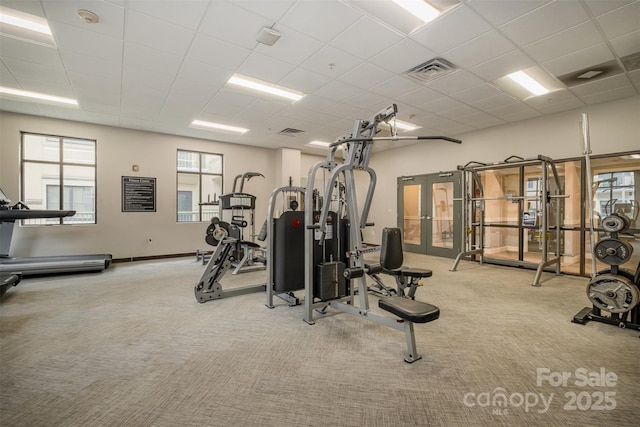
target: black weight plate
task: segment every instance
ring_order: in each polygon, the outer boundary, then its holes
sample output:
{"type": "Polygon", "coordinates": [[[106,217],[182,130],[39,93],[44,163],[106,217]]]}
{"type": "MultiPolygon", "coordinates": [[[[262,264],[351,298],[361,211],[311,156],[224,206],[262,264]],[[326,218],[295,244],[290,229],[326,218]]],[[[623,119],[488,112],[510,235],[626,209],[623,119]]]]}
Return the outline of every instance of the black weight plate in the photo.
{"type": "Polygon", "coordinates": [[[630,243],[624,240],[616,238],[603,238],[595,245],[594,252],[597,259],[609,265],[620,265],[626,262],[630,259],[633,252],[633,248],[630,243]]]}

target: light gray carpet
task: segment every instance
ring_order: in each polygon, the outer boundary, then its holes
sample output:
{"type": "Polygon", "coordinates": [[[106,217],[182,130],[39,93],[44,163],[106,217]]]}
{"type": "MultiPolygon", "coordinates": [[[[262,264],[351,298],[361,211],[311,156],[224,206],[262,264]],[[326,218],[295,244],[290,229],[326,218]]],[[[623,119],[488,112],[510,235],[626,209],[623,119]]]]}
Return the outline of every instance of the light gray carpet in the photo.
{"type": "MultiPolygon", "coordinates": [[[[458,272],[448,272],[452,260],[407,254],[406,265],[431,268],[435,273],[418,292],[418,299],[441,307],[441,319],[415,327],[418,349],[423,359],[413,364],[404,363],[404,333],[345,314],[329,314],[311,327],[302,321],[303,307],[289,307],[279,300],[276,309],[267,309],[263,292],[199,304],[193,296],[193,286],[204,267],[193,258],[119,264],[102,273],[27,279],[4,295],[0,303],[0,420],[2,426],[491,426],[609,426],[636,426],[640,417],[640,332],[592,322],[584,326],[570,323],[572,317],[588,303],[585,293],[587,279],[544,273],[542,287],[531,287],[534,271],[462,262],[458,272]],[[576,385],[575,370],[581,368],[598,373],[601,368],[618,376],[615,386],[583,387],[576,385]],[[536,385],[537,368],[573,374],[565,386],[536,385]],[[502,388],[512,402],[502,407],[485,402],[502,388]],[[548,398],[554,393],[546,413],[542,401],[527,409],[520,399],[548,398]],[[611,410],[590,409],[600,399],[600,407],[616,407],[611,410]],[[572,394],[581,399],[570,410],[572,394]]],[[[264,282],[264,271],[224,277],[224,287],[264,282]]]]}

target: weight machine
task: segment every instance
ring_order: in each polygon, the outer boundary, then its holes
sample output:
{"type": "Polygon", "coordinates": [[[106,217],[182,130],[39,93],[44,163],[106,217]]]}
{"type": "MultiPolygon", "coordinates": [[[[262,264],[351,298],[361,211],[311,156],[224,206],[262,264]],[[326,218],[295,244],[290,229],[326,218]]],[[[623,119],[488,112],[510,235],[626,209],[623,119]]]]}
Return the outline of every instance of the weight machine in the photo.
{"type": "Polygon", "coordinates": [[[556,275],[560,275],[561,245],[561,209],[557,208],[552,212],[552,201],[570,197],[563,193],[563,187],[552,159],[539,154],[536,158],[526,159],[516,156],[511,156],[502,162],[489,164],[473,161],[457,168],[463,172],[463,197],[454,199],[463,203],[464,214],[462,219],[463,227],[462,248],[466,249],[458,254],[450,270],[454,272],[462,259],[474,260],[479,256],[479,264],[490,263],[537,269],[532,286],[540,286],[541,275],[544,270],[554,265],[556,275]],[[518,215],[523,221],[522,227],[526,229],[537,229],[540,241],[541,261],[537,263],[523,260],[512,260],[487,257],[485,250],[485,232],[487,226],[504,226],[513,227],[515,224],[487,223],[485,216],[485,201],[498,201],[503,200],[519,204],[518,215]],[[541,170],[540,189],[535,196],[519,196],[509,195],[494,197],[485,197],[485,192],[479,172],[515,167],[523,168],[527,166],[539,166],[541,170]],[[539,225],[537,218],[525,218],[524,202],[535,201],[540,206],[539,225]],[[549,242],[555,242],[554,257],[549,256],[549,242]],[[549,220],[552,213],[554,217],[553,225],[549,220]],[[556,193],[552,195],[552,187],[556,193]],[[477,238],[474,236],[477,229],[477,238]]]}
{"type": "Polygon", "coordinates": [[[214,216],[207,230],[206,242],[216,247],[208,262],[202,275],[194,287],[194,293],[197,301],[203,303],[211,300],[263,291],[265,288],[265,284],[254,285],[223,291],[220,281],[233,265],[236,260],[237,247],[241,239],[241,233],[240,228],[236,225],[225,222],[214,216]]]}
{"type": "Polygon", "coordinates": [[[376,175],[369,162],[374,142],[379,141],[441,139],[457,143],[462,141],[446,137],[436,136],[399,137],[394,134],[388,137],[377,137],[376,134],[394,120],[398,109],[394,103],[369,120],[357,120],[353,130],[332,143],[326,161],[316,163],[309,171],[305,199],[305,207],[313,206],[313,191],[317,173],[322,170],[329,174],[324,193],[325,200],[330,200],[340,178],[344,185],[346,216],[348,220],[348,248],[345,261],[340,257],[319,263],[314,256],[317,247],[323,245],[328,236],[335,232],[329,204],[325,203],[318,213],[309,208],[304,211],[304,288],[305,292],[304,322],[315,325],[314,312],[325,314],[329,308],[355,315],[405,332],[407,347],[406,362],[411,363],[422,358],[417,353],[413,323],[426,323],[439,318],[439,309],[433,305],[398,296],[382,297],[378,303],[379,308],[397,316],[389,317],[375,313],[370,309],[365,274],[382,272],[400,277],[404,281],[432,275],[429,270],[411,269],[402,266],[402,247],[399,229],[384,229],[380,265],[365,264],[363,258],[365,251],[360,232],[367,226],[373,225],[367,219],[376,184],[376,175]],[[370,178],[362,211],[358,209],[355,180],[355,171],[366,172],[370,178]],[[341,165],[335,158],[338,147],[343,149],[343,161],[341,165]]]}

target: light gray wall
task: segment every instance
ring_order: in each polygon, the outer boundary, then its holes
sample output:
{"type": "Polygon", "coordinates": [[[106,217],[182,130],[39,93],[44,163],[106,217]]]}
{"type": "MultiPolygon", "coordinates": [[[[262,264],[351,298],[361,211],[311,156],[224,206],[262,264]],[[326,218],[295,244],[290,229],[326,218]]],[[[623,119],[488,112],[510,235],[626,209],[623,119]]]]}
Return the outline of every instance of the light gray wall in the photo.
{"type": "Polygon", "coordinates": [[[588,113],[592,155],[631,151],[640,151],[640,95],[569,111],[467,133],[455,137],[464,141],[460,145],[442,141],[427,141],[403,147],[387,150],[373,155],[370,164],[376,171],[378,179],[369,220],[377,225],[365,230],[364,237],[366,242],[378,242],[383,227],[397,225],[397,177],[455,170],[458,165],[463,165],[470,161],[479,161],[485,163],[500,162],[512,155],[531,158],[541,154],[556,159],[582,157],[582,148],[580,123],[582,113],[588,113]]]}
{"type": "MultiPolygon", "coordinates": [[[[277,150],[261,148],[73,122],[2,112],[0,118],[0,185],[14,201],[19,199],[19,153],[20,131],[95,139],[98,144],[98,224],[57,227],[16,227],[11,254],[17,256],[36,256],[58,254],[111,253],[116,258],[136,257],[194,252],[208,247],[204,241],[205,228],[202,223],[176,224],[176,149],[183,149],[224,154],[225,191],[230,191],[235,176],[249,170],[263,173],[267,179],[255,178],[246,184],[245,191],[257,195],[256,228],[258,232],[266,216],[269,195],[276,186],[277,150]],[[157,213],[121,213],[121,176],[157,177],[157,213]],[[131,164],[139,164],[140,172],[131,171],[131,164]]],[[[411,145],[398,143],[399,148],[373,154],[371,164],[378,177],[370,218],[377,226],[364,230],[365,241],[378,242],[381,228],[396,225],[397,176],[431,173],[448,170],[472,160],[487,162],[500,161],[511,155],[530,157],[542,154],[555,158],[579,157],[581,153],[579,120],[583,111],[589,114],[593,154],[640,150],[640,96],[630,98],[460,135],[463,145],[439,141],[432,141],[411,145]]],[[[300,161],[301,178],[306,177],[309,167],[326,157],[301,153],[300,161]]]]}
{"type": "Polygon", "coordinates": [[[78,225],[59,227],[15,227],[11,251],[12,256],[38,256],[63,254],[110,253],[116,258],[139,257],[193,252],[197,249],[211,249],[204,241],[206,227],[201,223],[176,223],[176,149],[183,149],[224,154],[224,189],[231,192],[234,176],[250,171],[262,173],[266,178],[255,178],[246,183],[244,191],[257,196],[256,217],[256,232],[265,220],[269,194],[275,186],[275,150],[103,126],[1,112],[0,117],[0,186],[14,202],[19,200],[19,151],[21,131],[92,139],[97,140],[97,207],[98,223],[94,225],[78,225]],[[157,213],[121,213],[121,176],[157,177],[157,213]],[[132,164],[139,164],[140,172],[132,172],[132,164]]]}

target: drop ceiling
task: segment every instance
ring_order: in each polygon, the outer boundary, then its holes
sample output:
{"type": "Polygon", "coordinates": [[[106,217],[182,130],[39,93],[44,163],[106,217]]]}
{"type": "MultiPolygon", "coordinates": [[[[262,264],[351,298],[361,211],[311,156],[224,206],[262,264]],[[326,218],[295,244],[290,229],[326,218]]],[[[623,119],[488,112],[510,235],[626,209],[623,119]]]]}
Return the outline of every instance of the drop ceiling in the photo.
{"type": "MultiPolygon", "coordinates": [[[[306,146],[312,140],[331,141],[352,127],[355,119],[367,119],[390,103],[398,104],[399,119],[422,126],[408,135],[444,134],[450,136],[636,95],[640,92],[640,69],[627,69],[622,59],[640,51],[640,0],[470,0],[459,3],[433,21],[414,30],[386,22],[363,8],[364,1],[300,0],[154,0],[18,1],[2,0],[2,6],[47,18],[57,47],[50,47],[1,36],[0,41],[0,85],[78,99],[78,109],[27,101],[0,98],[0,110],[271,148],[292,147],[309,153],[323,150],[306,146]],[[523,101],[501,90],[491,82],[510,73],[536,66],[558,80],[561,90],[523,101]],[[296,103],[259,97],[230,88],[224,84],[235,72],[308,94],[296,103]],[[410,78],[406,72],[436,57],[455,65],[455,72],[425,82],[410,78]],[[242,136],[188,127],[194,119],[251,129],[242,136]],[[603,63],[617,71],[565,84],[559,79],[585,74],[603,63]],[[278,31],[282,37],[271,47],[255,41],[264,26],[278,31]],[[88,24],[76,15],[79,8],[96,13],[101,21],[88,24]],[[283,133],[286,128],[303,132],[283,133]]],[[[386,0],[378,0],[377,7],[392,7],[386,0]]]]}

